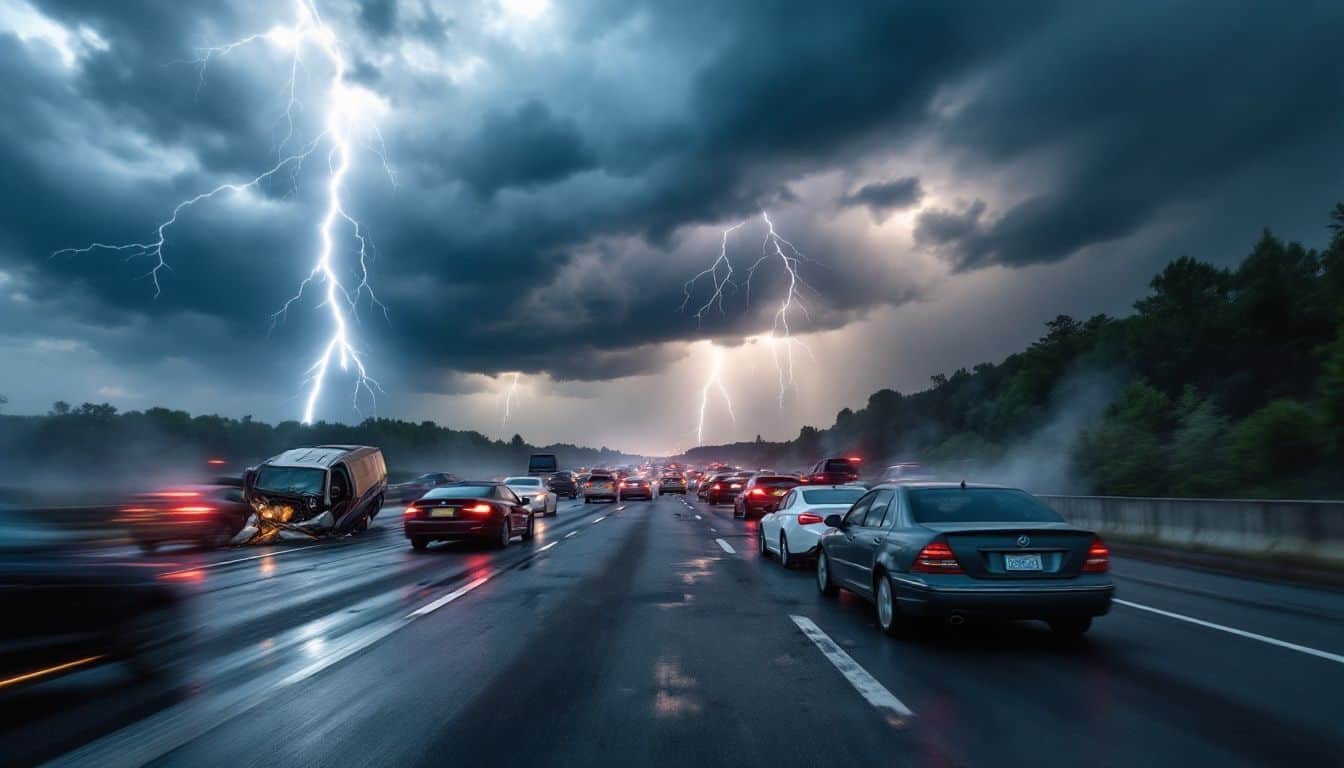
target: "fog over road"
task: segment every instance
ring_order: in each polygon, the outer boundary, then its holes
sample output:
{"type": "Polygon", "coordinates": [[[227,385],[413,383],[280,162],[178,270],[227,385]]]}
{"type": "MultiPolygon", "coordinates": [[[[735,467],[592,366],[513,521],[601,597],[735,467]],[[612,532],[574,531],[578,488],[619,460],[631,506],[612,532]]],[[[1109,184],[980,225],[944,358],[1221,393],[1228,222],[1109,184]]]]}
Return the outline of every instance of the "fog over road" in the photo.
{"type": "Polygon", "coordinates": [[[498,552],[443,543],[416,554],[402,536],[396,507],[389,507],[366,534],[307,546],[281,545],[216,551],[106,552],[105,557],[144,563],[190,591],[194,635],[182,652],[176,683],[139,682],[117,664],[78,673],[11,696],[0,719],[0,754],[4,764],[249,766],[254,765],[846,765],[1301,765],[1344,764],[1344,725],[1337,710],[1344,677],[1344,595],[1114,558],[1117,603],[1082,642],[1063,641],[1036,623],[941,628],[894,640],[878,632],[871,607],[847,593],[834,601],[818,595],[810,569],[787,571],[757,555],[756,523],[733,520],[731,510],[673,496],[620,504],[562,503],[557,517],[539,520],[536,539],[498,552]]]}

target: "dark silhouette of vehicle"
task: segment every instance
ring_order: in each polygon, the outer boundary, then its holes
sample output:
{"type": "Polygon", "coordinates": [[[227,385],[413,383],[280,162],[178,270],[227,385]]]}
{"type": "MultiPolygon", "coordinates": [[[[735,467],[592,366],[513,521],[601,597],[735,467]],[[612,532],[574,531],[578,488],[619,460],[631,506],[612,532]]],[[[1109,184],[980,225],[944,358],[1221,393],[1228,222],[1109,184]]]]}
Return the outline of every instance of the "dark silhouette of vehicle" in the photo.
{"type": "Polygon", "coordinates": [[[311,538],[325,534],[342,534],[365,530],[381,509],[387,488],[387,468],[381,451],[373,446],[328,445],[285,451],[246,473],[245,498],[253,512],[242,535],[261,540],[280,538],[311,538]]]}
{"type": "Polygon", "coordinates": [[[498,548],[507,547],[513,535],[521,535],[524,542],[533,539],[536,513],[534,509],[503,483],[490,481],[465,481],[461,483],[433,489],[406,507],[403,512],[404,533],[416,551],[424,551],[432,541],[473,540],[491,544],[498,548]]]}

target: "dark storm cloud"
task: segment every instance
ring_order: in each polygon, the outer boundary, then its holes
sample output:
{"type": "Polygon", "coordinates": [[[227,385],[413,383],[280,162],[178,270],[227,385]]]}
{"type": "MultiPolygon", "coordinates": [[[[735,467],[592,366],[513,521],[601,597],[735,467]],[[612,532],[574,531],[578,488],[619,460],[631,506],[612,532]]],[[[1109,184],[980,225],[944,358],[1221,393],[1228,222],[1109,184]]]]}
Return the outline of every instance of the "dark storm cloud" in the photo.
{"type": "Polygon", "coordinates": [[[545,104],[532,99],[508,112],[496,112],[487,116],[478,135],[468,143],[458,163],[463,178],[480,193],[490,196],[503,187],[533,187],[561,180],[575,173],[596,167],[597,160],[572,122],[556,118],[545,104]]]}
{"type": "Polygon", "coordinates": [[[864,185],[854,192],[841,197],[839,202],[842,207],[866,206],[875,220],[883,221],[893,212],[911,207],[919,203],[923,196],[923,191],[917,177],[905,177],[891,181],[877,182],[864,185]]]}
{"type": "MultiPolygon", "coordinates": [[[[758,274],[750,306],[741,290],[723,315],[679,312],[683,284],[717,253],[716,229],[771,208],[783,230],[808,254],[810,330],[842,327],[873,308],[918,298],[920,287],[855,234],[845,239],[824,228],[836,205],[867,207],[875,219],[922,204],[914,239],[958,270],[1048,262],[1143,231],[1165,212],[1212,195],[1254,165],[1289,157],[1291,173],[1318,173],[1344,122],[1343,22],[1335,4],[1030,3],[800,3],[775,0],[651,3],[610,0],[552,4],[550,36],[523,46],[487,36],[499,9],[491,2],[454,4],[451,18],[432,1],[362,0],[323,11],[364,36],[350,46],[356,79],[387,97],[389,156],[399,176],[395,190],[366,157],[351,180],[351,204],[377,242],[373,281],[390,308],[390,321],[365,308],[360,333],[390,367],[423,366],[426,390],[459,392],[476,385],[452,372],[546,371],[559,378],[610,378],[657,371],[677,354],[663,342],[748,336],[768,330],[779,274],[758,274]],[[484,87],[403,60],[405,43],[428,47],[455,65],[479,56],[484,87]],[[864,173],[869,164],[915,145],[930,168],[864,173]],[[809,199],[808,176],[839,170],[853,185],[809,199]],[[496,311],[443,314],[441,303],[485,298],[496,311]],[[978,183],[997,174],[1010,177],[990,190],[978,183]]],[[[156,301],[142,276],[150,265],[105,253],[49,260],[49,252],[71,244],[143,240],[177,200],[267,167],[283,134],[283,58],[263,47],[198,68],[199,48],[287,21],[283,3],[209,4],[45,0],[38,7],[62,25],[93,29],[108,45],[86,51],[72,72],[13,35],[0,34],[0,240],[0,270],[25,271],[30,292],[76,319],[133,328],[194,313],[211,319],[192,344],[166,334],[115,350],[146,357],[184,355],[205,368],[234,374],[239,340],[276,358],[312,339],[318,318],[309,302],[266,336],[269,317],[304,275],[321,194],[319,159],[244,198],[192,210],[172,234],[164,293],[156,301]]],[[[747,228],[733,242],[736,257],[751,263],[761,235],[747,228]]],[[[296,118],[314,119],[311,103],[296,118]]]]}

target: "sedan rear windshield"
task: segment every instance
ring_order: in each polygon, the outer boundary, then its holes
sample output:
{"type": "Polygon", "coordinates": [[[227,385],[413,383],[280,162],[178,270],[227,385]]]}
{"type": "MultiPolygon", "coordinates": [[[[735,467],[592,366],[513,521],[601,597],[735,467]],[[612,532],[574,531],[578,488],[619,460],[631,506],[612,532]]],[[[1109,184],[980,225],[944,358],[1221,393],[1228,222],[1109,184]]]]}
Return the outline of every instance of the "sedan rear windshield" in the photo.
{"type": "Polygon", "coordinates": [[[860,498],[866,491],[862,489],[819,489],[815,490],[805,490],[801,492],[805,503],[818,505],[825,504],[852,504],[860,498]]]}
{"type": "Polygon", "coordinates": [[[791,488],[800,484],[799,479],[788,477],[759,477],[754,480],[757,487],[776,488],[791,488]]]}
{"type": "Polygon", "coordinates": [[[927,488],[909,490],[909,498],[912,516],[916,523],[1038,522],[1062,522],[1060,515],[1025,492],[1011,489],[979,488],[927,488]]]}
{"type": "Polygon", "coordinates": [[[492,498],[494,494],[494,485],[458,485],[435,488],[427,493],[424,498],[431,499],[455,499],[478,498],[492,498]]]}
{"type": "Polygon", "coordinates": [[[257,491],[276,493],[302,495],[319,495],[323,493],[326,473],[324,469],[299,467],[288,467],[265,465],[258,472],[254,487],[257,491]]]}
{"type": "Polygon", "coordinates": [[[505,480],[505,485],[517,486],[540,487],[542,481],[538,478],[526,477],[512,477],[505,480]]]}

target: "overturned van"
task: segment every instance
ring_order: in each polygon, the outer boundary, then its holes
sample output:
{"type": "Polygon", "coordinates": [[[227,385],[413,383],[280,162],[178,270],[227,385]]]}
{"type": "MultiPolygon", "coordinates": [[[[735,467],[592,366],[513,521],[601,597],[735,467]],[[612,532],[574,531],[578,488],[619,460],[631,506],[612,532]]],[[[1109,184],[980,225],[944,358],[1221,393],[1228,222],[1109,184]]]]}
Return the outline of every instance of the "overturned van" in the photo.
{"type": "Polygon", "coordinates": [[[375,447],[344,445],[327,445],[288,450],[247,471],[245,478],[245,500],[252,512],[233,542],[261,542],[279,539],[308,539],[330,534],[345,534],[365,530],[381,508],[387,487],[387,469],[381,450],[375,447]]]}

